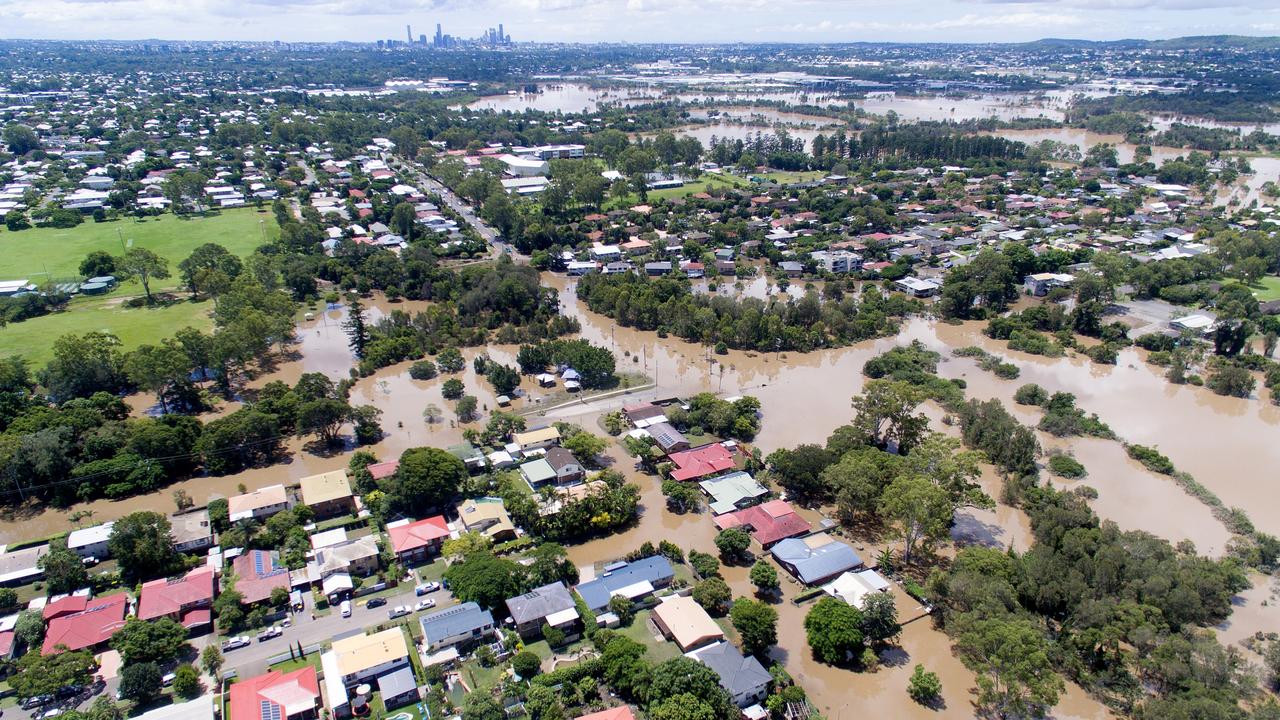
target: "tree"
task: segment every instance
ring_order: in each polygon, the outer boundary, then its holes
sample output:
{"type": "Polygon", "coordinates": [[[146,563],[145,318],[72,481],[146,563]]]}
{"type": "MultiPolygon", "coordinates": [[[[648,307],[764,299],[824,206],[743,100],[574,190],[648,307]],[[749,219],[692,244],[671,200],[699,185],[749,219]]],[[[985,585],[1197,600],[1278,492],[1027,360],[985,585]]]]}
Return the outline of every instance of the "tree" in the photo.
{"type": "Polygon", "coordinates": [[[40,611],[30,610],[20,612],[15,622],[14,631],[15,639],[28,648],[35,648],[39,646],[44,636],[44,623],[40,611]]]}
{"type": "Polygon", "coordinates": [[[179,262],[178,267],[182,281],[192,294],[198,296],[202,290],[212,293],[219,289],[224,289],[241,274],[243,267],[241,260],[222,245],[215,243],[206,243],[199,246],[185,259],[179,262]]]}
{"type": "Polygon", "coordinates": [[[16,123],[11,123],[4,128],[3,135],[3,141],[11,153],[18,156],[22,156],[32,151],[40,148],[40,143],[37,135],[31,127],[16,123]]]}
{"type": "Polygon", "coordinates": [[[892,594],[887,592],[879,592],[866,595],[861,607],[862,617],[861,627],[865,639],[874,644],[886,643],[898,637],[901,631],[901,627],[897,619],[896,605],[892,594]]]}
{"type": "Polygon", "coordinates": [[[721,531],[716,537],[714,542],[720,553],[721,559],[728,564],[748,556],[748,551],[751,541],[750,535],[741,528],[733,527],[721,531]]]}
{"type": "Polygon", "coordinates": [[[571,586],[577,583],[578,573],[576,566],[569,558],[567,551],[562,545],[552,542],[547,542],[539,545],[523,558],[527,564],[530,585],[541,586],[562,581],[571,586]]]}
{"type": "Polygon", "coordinates": [[[383,411],[372,405],[361,405],[351,409],[349,418],[353,423],[355,439],[358,445],[369,445],[378,442],[383,436],[383,431],[379,421],[383,411]]]}
{"type": "Polygon", "coordinates": [[[38,559],[37,565],[44,573],[48,590],[52,594],[70,593],[88,585],[88,574],[81,557],[67,548],[65,540],[55,540],[49,544],[49,552],[38,559]]]}
{"type": "Polygon", "coordinates": [[[128,381],[124,371],[119,339],[113,334],[101,332],[89,332],[81,336],[70,334],[62,335],[54,341],[52,358],[38,374],[39,381],[56,401],[63,401],[78,397],[89,397],[99,391],[115,393],[127,387],[128,381]]]}
{"type": "Polygon", "coordinates": [[[474,396],[468,395],[463,395],[458,401],[455,407],[455,414],[457,415],[459,422],[466,423],[470,422],[476,419],[478,408],[478,401],[474,396]]]}
{"type": "Polygon", "coordinates": [[[442,556],[450,558],[465,558],[474,553],[488,552],[492,547],[492,540],[487,536],[477,531],[461,533],[457,538],[445,540],[441,549],[442,556]]]}
{"type": "Polygon", "coordinates": [[[462,710],[462,720],[505,720],[506,716],[501,705],[488,693],[482,692],[467,693],[462,710]]]}
{"type": "Polygon", "coordinates": [[[635,613],[635,603],[629,598],[623,595],[616,595],[611,597],[607,606],[608,610],[618,618],[620,624],[624,627],[630,625],[635,613]]]}
{"type": "Polygon", "coordinates": [[[370,333],[366,325],[363,307],[357,295],[353,294],[349,298],[348,315],[342,326],[348,337],[348,343],[351,350],[358,360],[364,360],[366,349],[371,339],[370,333]]]}
{"type": "Polygon", "coordinates": [[[972,317],[976,307],[983,307],[993,312],[1004,312],[1009,302],[1017,297],[1016,280],[1009,257],[993,249],[981,251],[971,262],[954,267],[946,276],[938,306],[944,317],[955,318],[967,318],[972,317]]]}
{"type": "Polygon", "coordinates": [[[117,560],[122,577],[128,582],[135,583],[166,575],[179,565],[180,560],[173,548],[172,526],[167,518],[158,512],[140,511],[125,516],[115,521],[107,543],[112,556],[117,560]]]}
{"type": "Polygon", "coordinates": [[[352,416],[352,408],[345,401],[330,397],[323,397],[305,402],[298,408],[297,429],[299,435],[314,433],[319,441],[326,445],[336,444],[340,437],[341,426],[352,416]]]}
{"type": "Polygon", "coordinates": [[[464,358],[458,348],[450,346],[445,348],[439,352],[436,358],[436,362],[442,373],[456,373],[461,371],[465,366],[464,358]]]}
{"type": "Polygon", "coordinates": [[[732,591],[724,580],[719,577],[711,577],[699,582],[692,590],[692,598],[708,612],[714,615],[723,615],[729,609],[729,605],[732,598],[732,591]]]}
{"type": "Polygon", "coordinates": [[[962,659],[978,675],[979,703],[1002,717],[1042,717],[1057,703],[1059,695],[1065,688],[1063,681],[1055,672],[1050,657],[1050,646],[1042,631],[1026,619],[997,619],[977,620],[956,639],[956,647],[962,659]]]}
{"type": "Polygon", "coordinates": [[[710,707],[718,720],[729,720],[737,715],[737,710],[732,701],[720,685],[718,675],[709,666],[685,656],[678,656],[653,666],[648,696],[655,703],[667,698],[673,698],[689,695],[699,699],[710,707]]]}
{"type": "Polygon", "coordinates": [[[980,463],[986,460],[981,452],[960,450],[961,440],[938,433],[930,433],[923,441],[911,449],[907,457],[906,468],[918,475],[928,479],[945,492],[955,510],[965,507],[975,507],[987,509],[994,507],[994,501],[984,493],[977,481],[981,474],[980,463]]]}
{"type": "Polygon", "coordinates": [[[821,479],[822,472],[837,459],[835,455],[819,445],[809,444],[802,444],[793,449],[779,449],[768,456],[767,463],[772,474],[789,495],[803,501],[809,500],[818,501],[826,496],[828,489],[821,479]]]}
{"type": "Polygon", "coordinates": [[[514,368],[494,362],[490,362],[485,376],[494,387],[496,395],[509,395],[520,385],[520,373],[514,368]]]}
{"type": "Polygon", "coordinates": [[[936,702],[941,695],[942,687],[941,682],[936,673],[924,670],[923,665],[917,664],[909,680],[907,692],[912,699],[921,704],[928,705],[936,702]]]}
{"type": "Polygon", "coordinates": [[[120,674],[119,690],[121,698],[134,701],[138,706],[147,704],[159,696],[162,686],[162,674],[156,663],[146,662],[130,665],[125,665],[120,674]]]}
{"type": "Polygon", "coordinates": [[[47,655],[35,650],[25,654],[17,662],[18,673],[9,678],[10,687],[17,696],[23,699],[44,695],[51,695],[64,687],[89,685],[97,668],[93,654],[86,650],[62,652],[47,655]]]}
{"type": "Polygon", "coordinates": [[[463,602],[473,601],[488,609],[499,607],[509,597],[520,595],[528,590],[527,573],[523,567],[510,560],[498,558],[487,552],[471,554],[462,561],[449,566],[445,573],[445,578],[455,598],[463,602]]]}
{"type": "Polygon", "coordinates": [[[733,603],[730,613],[731,620],[742,641],[743,650],[749,654],[764,655],[777,641],[777,634],[776,630],[778,615],[774,608],[764,603],[746,598],[740,598],[733,603]]]}
{"type": "Polygon", "coordinates": [[[149,621],[143,621],[133,616],[118,630],[112,635],[110,641],[111,647],[120,653],[123,663],[127,665],[142,662],[152,662],[163,665],[175,659],[187,643],[187,631],[181,624],[167,617],[149,621]]]}
{"type": "Polygon", "coordinates": [[[764,559],[759,559],[752,567],[749,576],[751,583],[755,585],[759,594],[776,592],[780,586],[778,573],[771,563],[764,559]]]}
{"type": "Polygon", "coordinates": [[[661,489],[663,494],[666,498],[666,503],[671,512],[682,513],[696,510],[701,507],[702,499],[702,493],[690,484],[668,479],[662,482],[661,489]]]}
{"type": "Polygon", "coordinates": [[[88,720],[125,720],[126,715],[120,705],[116,703],[113,699],[105,695],[101,695],[95,699],[89,708],[86,716],[88,720]]]}
{"type": "Polygon", "coordinates": [[[882,447],[896,444],[899,454],[905,454],[923,438],[928,426],[928,418],[924,415],[913,412],[925,398],[920,390],[908,382],[877,379],[867,382],[862,395],[854,397],[852,401],[855,417],[852,425],[860,431],[867,444],[882,447]]]}
{"type": "Polygon", "coordinates": [[[515,655],[512,659],[512,668],[518,676],[526,680],[531,678],[538,673],[540,669],[541,661],[538,655],[528,650],[523,650],[515,655]]]}
{"type": "Polygon", "coordinates": [[[164,279],[170,277],[170,273],[167,259],[146,248],[140,247],[133,247],[126,251],[120,261],[119,266],[127,278],[136,278],[142,283],[148,304],[154,303],[150,288],[150,280],[155,279],[164,279]]]}
{"type": "Polygon", "coordinates": [[[885,490],[880,500],[879,513],[893,525],[898,535],[904,542],[903,561],[910,561],[913,552],[921,541],[929,543],[946,536],[953,513],[952,505],[947,493],[924,478],[911,476],[895,479],[885,490]]]}
{"type": "Polygon", "coordinates": [[[844,602],[833,597],[827,596],[818,601],[806,616],[804,623],[808,643],[816,659],[820,662],[835,665],[843,664],[851,657],[859,657],[864,644],[864,637],[861,629],[862,616],[860,611],[844,602]]]}
{"type": "Polygon", "coordinates": [[[175,677],[172,684],[175,694],[184,699],[191,699],[200,695],[203,690],[198,672],[195,667],[188,663],[184,663],[177,666],[174,672],[175,677]]]}
{"type": "Polygon", "coordinates": [[[593,463],[595,459],[604,452],[607,447],[607,443],[605,439],[588,432],[582,431],[573,434],[563,440],[561,445],[583,461],[589,464],[593,463]]]}
{"type": "Polygon", "coordinates": [[[690,550],[688,557],[689,563],[697,575],[702,578],[708,578],[718,574],[720,565],[719,561],[712,555],[695,550],[690,550]]]}
{"type": "Polygon", "coordinates": [[[224,662],[224,658],[219,648],[215,645],[208,645],[202,650],[200,658],[202,667],[206,673],[212,677],[217,678],[220,670],[224,662]]]}
{"type": "Polygon", "coordinates": [[[655,700],[648,710],[648,717],[652,720],[716,720],[717,716],[715,708],[704,700],[690,693],[683,693],[675,696],[659,698],[655,700]]]}
{"type": "Polygon", "coordinates": [[[125,372],[133,383],[141,388],[155,393],[160,401],[164,412],[169,413],[168,399],[172,388],[186,383],[191,367],[189,358],[180,345],[173,339],[166,339],[159,345],[142,345],[125,356],[123,367],[125,372]]]}
{"type": "Polygon", "coordinates": [[[443,398],[447,399],[454,400],[461,398],[465,392],[465,387],[462,381],[456,378],[447,378],[441,386],[443,398]]]}
{"type": "Polygon", "coordinates": [[[116,259],[104,250],[94,250],[87,254],[79,266],[79,272],[82,277],[88,278],[112,275],[116,272],[116,259]]]}
{"type": "Polygon", "coordinates": [[[1205,385],[1216,394],[1241,398],[1249,398],[1256,385],[1256,380],[1251,372],[1244,366],[1231,362],[1218,362],[1214,366],[1207,379],[1205,385]]]}

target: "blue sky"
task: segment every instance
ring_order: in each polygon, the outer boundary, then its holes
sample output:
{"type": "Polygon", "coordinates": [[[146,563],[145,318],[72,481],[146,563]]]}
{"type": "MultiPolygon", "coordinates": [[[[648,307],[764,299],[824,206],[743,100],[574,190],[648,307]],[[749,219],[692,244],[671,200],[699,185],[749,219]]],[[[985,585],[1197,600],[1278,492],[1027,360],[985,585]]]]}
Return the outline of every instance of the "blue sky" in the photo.
{"type": "Polygon", "coordinates": [[[1021,41],[1049,37],[1098,39],[1157,38],[1209,34],[1280,35],[1280,0],[650,0],[0,0],[0,37],[76,39],[132,39],[369,41],[384,37],[403,38],[405,23],[411,23],[415,34],[432,34],[436,22],[443,23],[445,31],[468,38],[501,21],[516,40],[588,42],[592,41],[683,42],[1021,41]]]}

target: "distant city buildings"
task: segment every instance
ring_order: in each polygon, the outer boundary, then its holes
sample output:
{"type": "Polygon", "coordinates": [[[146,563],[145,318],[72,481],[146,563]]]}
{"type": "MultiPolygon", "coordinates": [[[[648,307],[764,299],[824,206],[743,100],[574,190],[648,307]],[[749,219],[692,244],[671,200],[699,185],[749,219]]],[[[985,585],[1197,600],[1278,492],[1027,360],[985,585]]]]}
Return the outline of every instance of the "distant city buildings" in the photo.
{"type": "Polygon", "coordinates": [[[430,39],[424,34],[420,34],[415,41],[410,24],[406,26],[406,39],[402,41],[391,39],[377,41],[377,47],[387,49],[401,47],[443,49],[449,49],[469,47],[499,47],[512,45],[512,38],[505,33],[504,25],[500,22],[496,28],[491,27],[485,30],[478,38],[466,39],[443,33],[441,24],[437,23],[434,35],[430,39]]]}

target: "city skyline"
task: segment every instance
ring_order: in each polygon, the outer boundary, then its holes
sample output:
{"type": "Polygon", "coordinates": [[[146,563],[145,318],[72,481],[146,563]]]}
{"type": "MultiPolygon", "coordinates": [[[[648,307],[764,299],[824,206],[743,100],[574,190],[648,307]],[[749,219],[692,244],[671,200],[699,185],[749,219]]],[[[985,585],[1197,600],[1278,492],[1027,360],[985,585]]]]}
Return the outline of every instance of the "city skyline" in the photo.
{"type": "Polygon", "coordinates": [[[405,37],[398,28],[446,26],[455,38],[482,38],[502,21],[515,40],[541,42],[902,42],[1018,42],[1053,37],[1093,40],[1148,39],[1217,34],[1280,35],[1280,8],[1271,0],[908,0],[893,3],[810,0],[780,4],[757,0],[503,0],[394,0],[382,4],[361,0],[261,0],[232,4],[198,0],[51,0],[39,4],[0,0],[0,33],[7,38],[88,40],[99,39],[342,41],[367,42],[405,37]]]}

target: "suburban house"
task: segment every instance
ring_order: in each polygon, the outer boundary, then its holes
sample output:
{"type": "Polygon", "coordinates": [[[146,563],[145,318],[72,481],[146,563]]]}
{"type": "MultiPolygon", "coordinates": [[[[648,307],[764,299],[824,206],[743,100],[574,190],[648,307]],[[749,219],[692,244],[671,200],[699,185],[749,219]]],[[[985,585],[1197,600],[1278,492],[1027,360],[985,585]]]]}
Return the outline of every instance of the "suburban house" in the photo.
{"type": "Polygon", "coordinates": [[[384,479],[391,476],[397,471],[399,464],[399,459],[396,460],[386,461],[369,465],[366,469],[375,481],[384,479]]]}
{"type": "Polygon", "coordinates": [[[624,406],[621,413],[634,428],[646,428],[650,425],[666,421],[665,408],[648,402],[624,406]]]}
{"type": "Polygon", "coordinates": [[[16,637],[15,630],[18,618],[18,613],[14,613],[0,618],[0,659],[9,659],[13,658],[16,645],[16,637]]]}
{"type": "Polygon", "coordinates": [[[1189,332],[1198,335],[1205,335],[1214,329],[1215,323],[1215,319],[1203,314],[1193,314],[1176,318],[1169,321],[1169,327],[1173,330],[1179,332],[1189,332]]]}
{"type": "Polygon", "coordinates": [[[689,449],[690,444],[683,434],[667,422],[663,421],[649,425],[645,428],[665,455],[689,449]]]}
{"type": "Polygon", "coordinates": [[[387,524],[387,531],[393,551],[396,555],[399,562],[406,564],[422,563],[428,556],[438,554],[444,541],[450,537],[449,525],[442,514],[414,522],[402,521],[387,524]]]}
{"type": "Polygon", "coordinates": [[[530,450],[546,448],[558,443],[560,439],[560,433],[554,426],[540,429],[523,432],[513,433],[512,438],[513,443],[519,446],[520,451],[525,452],[530,450]]]}
{"type": "Polygon", "coordinates": [[[636,720],[634,713],[629,705],[622,705],[597,712],[579,716],[576,720],[636,720]]]}
{"type": "Polygon", "coordinates": [[[724,639],[724,634],[720,627],[702,607],[689,596],[674,595],[664,598],[652,611],[652,620],[667,638],[673,641],[685,652],[724,639]]]}
{"type": "Polygon", "coordinates": [[[890,588],[889,582],[872,569],[865,570],[845,572],[827,584],[822,586],[824,592],[862,610],[864,599],[869,595],[879,592],[887,592],[890,588]]]}
{"type": "Polygon", "coordinates": [[[201,553],[214,545],[215,539],[207,508],[203,508],[173,515],[169,517],[174,543],[174,549],[181,553],[201,553]]]}
{"type": "Polygon", "coordinates": [[[553,483],[556,479],[556,472],[546,458],[538,458],[522,464],[518,467],[522,477],[529,486],[535,490],[544,484],[553,483]]]}
{"type": "Polygon", "coordinates": [[[715,516],[714,522],[721,530],[738,527],[750,530],[752,537],[766,549],[783,539],[803,535],[809,532],[811,528],[810,523],[802,517],[784,500],[774,500],[758,505],[715,516]]]}
{"type": "Polygon", "coordinates": [[[598,612],[605,610],[613,596],[619,595],[635,601],[651,596],[657,590],[669,586],[674,577],[674,570],[665,556],[656,555],[630,562],[620,562],[606,566],[602,574],[591,580],[577,585],[576,591],[591,611],[598,612]]]}
{"type": "Polygon", "coordinates": [[[457,506],[459,520],[465,532],[478,532],[495,542],[503,542],[516,539],[517,531],[509,515],[501,498],[489,497],[482,497],[467,500],[457,506]]]}
{"type": "Polygon", "coordinates": [[[110,555],[108,544],[113,526],[112,521],[91,527],[74,530],[67,537],[67,548],[82,558],[94,557],[99,560],[108,559],[110,555]]]}
{"type": "Polygon", "coordinates": [[[942,286],[935,281],[913,277],[907,277],[894,281],[895,288],[912,296],[918,298],[922,298],[929,297],[937,293],[942,286]]]}
{"type": "Polygon", "coordinates": [[[322,593],[332,601],[338,600],[352,592],[354,587],[352,576],[364,577],[372,574],[380,568],[380,553],[375,537],[365,536],[352,540],[348,540],[316,550],[313,554],[313,560],[308,566],[308,577],[313,582],[320,581],[322,593]]]}
{"type": "Polygon", "coordinates": [[[563,582],[555,582],[535,589],[528,593],[507,599],[506,603],[510,617],[518,633],[524,638],[539,637],[543,624],[562,630],[569,636],[576,632],[579,619],[574,600],[563,582]]]}
{"type": "Polygon", "coordinates": [[[566,449],[559,447],[552,447],[545,453],[545,459],[555,473],[555,482],[562,485],[580,481],[585,475],[585,470],[573,453],[566,449]]]}
{"type": "Polygon", "coordinates": [[[679,481],[701,480],[718,475],[735,467],[735,461],[732,453],[720,443],[713,443],[704,446],[674,453],[667,457],[673,466],[671,473],[672,478],[679,481]]]}
{"type": "Polygon", "coordinates": [[[495,631],[497,626],[491,612],[483,609],[475,602],[468,602],[425,614],[419,620],[423,633],[423,645],[427,653],[435,653],[444,649],[453,648],[458,652],[462,652],[491,636],[495,631]]]}
{"type": "Polygon", "coordinates": [[[281,563],[278,551],[255,550],[248,551],[234,559],[232,563],[233,572],[236,576],[235,589],[242,594],[242,603],[247,605],[268,601],[276,588],[281,588],[287,591],[291,588],[289,569],[281,563]]]}
{"type": "Polygon", "coordinates": [[[755,504],[768,495],[768,489],[758,483],[749,473],[738,471],[700,482],[699,486],[709,499],[709,506],[713,514],[720,515],[751,506],[755,504]]]}
{"type": "Polygon", "coordinates": [[[379,676],[376,681],[379,694],[386,709],[390,710],[416,702],[421,699],[417,683],[412,667],[407,666],[379,676]]]}
{"type": "Polygon", "coordinates": [[[0,557],[0,585],[17,585],[26,583],[43,577],[44,572],[39,566],[39,559],[50,552],[48,543],[3,553],[0,557]]]}
{"type": "Polygon", "coordinates": [[[142,620],[148,621],[166,617],[178,622],[189,630],[212,625],[211,605],[216,591],[216,579],[214,569],[208,566],[200,566],[179,577],[153,580],[142,585],[139,599],[137,617],[142,620]]]}
{"type": "Polygon", "coordinates": [[[708,666],[717,674],[721,687],[725,689],[739,708],[745,708],[762,702],[766,697],[773,678],[756,658],[743,655],[732,643],[721,642],[687,653],[688,656],[708,666]]]}
{"type": "Polygon", "coordinates": [[[322,654],[321,663],[324,673],[325,690],[330,707],[336,717],[349,717],[352,713],[350,692],[360,684],[373,682],[380,677],[404,669],[410,669],[410,651],[403,631],[397,626],[371,635],[357,634],[350,637],[335,639],[332,643],[331,650],[322,654]]]}
{"type": "Polygon", "coordinates": [[[774,545],[771,550],[774,559],[796,578],[807,585],[821,584],[847,571],[859,568],[864,564],[853,548],[824,534],[817,534],[802,539],[796,538],[787,538],[774,545]]]}
{"type": "Polygon", "coordinates": [[[233,523],[247,519],[262,521],[277,513],[288,509],[290,505],[287,490],[281,483],[227,498],[229,519],[233,523]]]}
{"type": "Polygon", "coordinates": [[[810,252],[810,257],[828,272],[839,274],[861,271],[863,259],[861,255],[845,250],[826,250],[810,252]]]}
{"type": "Polygon", "coordinates": [[[317,518],[326,518],[356,512],[356,501],[351,489],[345,470],[336,470],[302,478],[300,482],[300,493],[302,502],[313,510],[317,518]]]}
{"type": "Polygon", "coordinates": [[[215,720],[214,709],[214,693],[208,693],[200,697],[186,702],[176,702],[163,705],[134,716],[131,720],[215,720]]]}
{"type": "Polygon", "coordinates": [[[316,668],[308,666],[291,672],[270,671],[262,675],[240,680],[230,685],[230,720],[313,720],[321,715],[323,705],[316,668]]]}
{"type": "Polygon", "coordinates": [[[128,608],[128,595],[122,592],[86,601],[83,611],[55,616],[48,621],[41,654],[49,655],[68,650],[73,651],[87,649],[95,652],[106,645],[113,634],[125,624],[128,608]]]}
{"type": "Polygon", "coordinates": [[[1074,280],[1074,276],[1069,274],[1053,273],[1038,273],[1029,275],[1024,278],[1024,287],[1026,291],[1036,296],[1045,296],[1049,290],[1059,287],[1069,287],[1074,280]]]}

